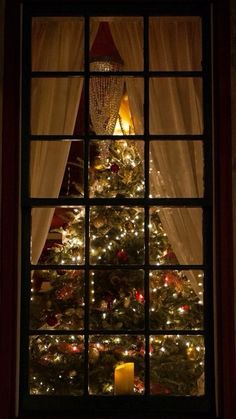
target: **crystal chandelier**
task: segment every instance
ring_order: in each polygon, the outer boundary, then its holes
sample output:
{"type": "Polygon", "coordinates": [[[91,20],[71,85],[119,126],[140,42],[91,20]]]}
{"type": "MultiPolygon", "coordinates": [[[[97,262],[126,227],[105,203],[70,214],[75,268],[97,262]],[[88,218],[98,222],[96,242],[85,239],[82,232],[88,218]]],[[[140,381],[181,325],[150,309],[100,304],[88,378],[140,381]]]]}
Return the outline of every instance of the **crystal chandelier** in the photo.
{"type": "MultiPolygon", "coordinates": [[[[92,123],[94,130],[97,135],[106,135],[113,134],[118,115],[123,89],[123,78],[109,74],[109,76],[95,76],[90,78],[90,114],[92,123]]],[[[122,65],[122,61],[115,61],[113,57],[104,56],[102,57],[96,58],[90,61],[90,70],[100,72],[113,72],[120,71],[122,65]]]]}
{"type": "MultiPolygon", "coordinates": [[[[90,53],[90,71],[105,73],[109,73],[109,75],[104,74],[91,76],[90,81],[90,102],[89,106],[91,122],[93,127],[94,132],[98,135],[112,135],[117,121],[122,94],[123,92],[124,80],[122,77],[112,75],[112,72],[117,72],[121,70],[123,65],[123,62],[115,45],[107,22],[102,22],[99,27],[97,35],[90,53]]],[[[100,156],[104,163],[108,155],[110,140],[105,140],[100,146],[100,156]]]]}

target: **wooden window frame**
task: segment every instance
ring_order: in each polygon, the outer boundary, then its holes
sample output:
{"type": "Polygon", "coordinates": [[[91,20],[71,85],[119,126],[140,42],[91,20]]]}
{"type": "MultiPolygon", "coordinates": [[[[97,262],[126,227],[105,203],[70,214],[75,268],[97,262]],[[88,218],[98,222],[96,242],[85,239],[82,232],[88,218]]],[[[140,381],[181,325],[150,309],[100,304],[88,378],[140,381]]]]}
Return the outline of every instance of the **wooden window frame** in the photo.
{"type": "MultiPolygon", "coordinates": [[[[214,51],[214,118],[215,140],[215,199],[215,235],[216,243],[215,247],[216,261],[215,265],[216,275],[216,309],[215,313],[217,329],[217,364],[216,368],[218,379],[217,385],[219,413],[212,413],[212,417],[217,417],[231,419],[236,417],[236,404],[234,394],[235,384],[235,346],[234,342],[233,257],[232,211],[232,177],[230,161],[231,153],[230,88],[229,11],[229,6],[224,0],[213,1],[214,51]]],[[[17,318],[18,286],[17,282],[18,272],[18,258],[19,246],[18,239],[19,229],[18,225],[19,209],[19,158],[20,136],[19,126],[20,82],[20,29],[21,3],[17,0],[6,3],[5,18],[5,38],[3,110],[2,151],[2,198],[1,213],[3,222],[1,227],[1,291],[0,312],[3,320],[1,331],[1,351],[2,369],[1,392],[3,402],[1,409],[2,419],[7,419],[16,416],[17,338],[17,331],[19,326],[17,318]]],[[[191,3],[186,0],[184,3],[191,3]]]]}

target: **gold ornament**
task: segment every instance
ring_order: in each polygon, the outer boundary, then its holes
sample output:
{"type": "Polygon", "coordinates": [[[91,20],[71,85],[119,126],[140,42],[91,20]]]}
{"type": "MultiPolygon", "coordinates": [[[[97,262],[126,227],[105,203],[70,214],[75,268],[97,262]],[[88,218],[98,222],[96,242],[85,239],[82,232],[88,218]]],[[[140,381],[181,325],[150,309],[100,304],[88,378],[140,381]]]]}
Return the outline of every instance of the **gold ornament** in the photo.
{"type": "Polygon", "coordinates": [[[106,220],[103,215],[99,215],[93,220],[93,224],[96,228],[100,228],[104,226],[106,222],[106,220]]]}
{"type": "Polygon", "coordinates": [[[132,180],[132,171],[125,170],[124,172],[123,181],[125,184],[129,184],[132,180]]]}
{"type": "Polygon", "coordinates": [[[190,347],[188,348],[187,349],[187,353],[190,360],[195,360],[197,355],[196,353],[196,349],[194,347],[190,347]]]}
{"type": "Polygon", "coordinates": [[[94,168],[98,171],[104,170],[104,168],[105,168],[103,163],[101,159],[98,157],[96,159],[95,157],[94,164],[94,168]]]}
{"type": "Polygon", "coordinates": [[[94,347],[90,347],[89,352],[89,362],[93,364],[97,362],[100,356],[99,350],[98,349],[94,347]]]}
{"type": "Polygon", "coordinates": [[[101,300],[100,305],[100,309],[103,310],[107,310],[107,302],[105,300],[101,300]]]}
{"type": "Polygon", "coordinates": [[[130,306],[130,295],[129,297],[125,297],[124,300],[124,307],[127,308],[130,306]]]}
{"type": "Polygon", "coordinates": [[[41,286],[40,291],[41,293],[46,292],[48,292],[52,290],[53,288],[50,282],[48,281],[43,281],[41,286]]]}
{"type": "Polygon", "coordinates": [[[77,374],[76,370],[73,370],[69,371],[69,375],[68,373],[69,378],[75,378],[73,377],[77,376],[77,374]]]}
{"type": "Polygon", "coordinates": [[[50,300],[48,300],[46,304],[46,305],[49,310],[52,306],[52,301],[50,300]]]}

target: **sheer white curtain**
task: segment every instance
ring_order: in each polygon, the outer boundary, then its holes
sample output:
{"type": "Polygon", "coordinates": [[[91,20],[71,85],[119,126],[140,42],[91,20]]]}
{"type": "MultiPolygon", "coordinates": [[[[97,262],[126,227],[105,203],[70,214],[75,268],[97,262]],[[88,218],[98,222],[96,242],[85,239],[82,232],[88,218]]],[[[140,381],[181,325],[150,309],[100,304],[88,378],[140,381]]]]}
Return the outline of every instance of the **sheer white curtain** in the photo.
{"type": "MultiPolygon", "coordinates": [[[[81,70],[83,66],[83,40],[84,32],[83,21],[78,18],[38,18],[33,20],[32,31],[32,69],[39,71],[54,71],[81,70]]],[[[31,86],[31,133],[36,134],[73,134],[77,114],[83,85],[83,78],[33,78],[31,86]]],[[[32,197],[58,197],[63,179],[71,143],[70,141],[57,142],[51,141],[36,141],[31,143],[31,164],[30,173],[32,197]]],[[[50,226],[54,211],[52,208],[34,208],[32,212],[32,250],[31,259],[33,264],[37,263],[43,249],[50,226]]],[[[97,29],[95,24],[91,31],[91,38],[94,39],[97,29]]]]}
{"type": "MultiPolygon", "coordinates": [[[[202,117],[201,84],[200,79],[186,78],[169,79],[164,80],[150,79],[150,133],[181,134],[202,134],[202,117]]],[[[154,196],[175,197],[203,197],[203,158],[201,145],[198,141],[192,142],[178,141],[177,143],[163,142],[151,144],[151,155],[155,163],[156,170],[151,173],[151,180],[154,196]],[[176,175],[176,165],[178,169],[178,179],[176,175]]],[[[158,51],[166,51],[161,56],[161,62],[164,69],[189,70],[198,68],[198,60],[200,56],[200,26],[196,20],[179,19],[175,20],[161,18],[150,22],[150,34],[156,54],[152,54],[152,67],[160,69],[158,51]]],[[[180,208],[175,210],[169,209],[161,209],[160,216],[162,223],[180,264],[202,264],[202,214],[200,209],[192,208],[180,208]]],[[[195,292],[201,298],[202,287],[198,277],[199,272],[189,271],[188,277],[195,292]]]]}
{"type": "MultiPolygon", "coordinates": [[[[155,134],[198,134],[202,132],[202,107],[200,91],[201,87],[199,80],[187,79],[154,79],[150,79],[150,133],[155,134]]],[[[202,151],[200,143],[196,142],[187,143],[186,141],[168,142],[151,142],[151,157],[153,170],[150,174],[153,196],[160,197],[200,197],[203,193],[202,175],[203,171],[202,151]],[[176,165],[178,165],[178,172],[179,178],[176,182],[176,165]]],[[[196,63],[200,54],[199,22],[183,19],[176,22],[171,18],[166,26],[166,18],[150,21],[150,36],[152,48],[152,54],[150,58],[151,68],[157,70],[175,70],[196,68],[196,63]],[[158,51],[162,51],[161,58],[162,69],[160,68],[158,51]],[[191,44],[195,38],[195,55],[191,44]],[[175,41],[173,42],[173,33],[175,41]]],[[[202,263],[202,229],[201,210],[197,209],[181,208],[177,209],[161,209],[160,214],[161,221],[180,264],[195,264],[202,263]]],[[[142,44],[141,37],[143,33],[137,29],[141,22],[135,20],[120,32],[119,23],[111,23],[111,30],[118,49],[127,67],[131,65],[133,69],[141,69],[142,44]]],[[[143,134],[143,85],[140,79],[127,80],[127,87],[136,134],[143,134]]],[[[201,287],[199,283],[198,272],[189,271],[188,277],[195,292],[201,299],[201,287]]]]}

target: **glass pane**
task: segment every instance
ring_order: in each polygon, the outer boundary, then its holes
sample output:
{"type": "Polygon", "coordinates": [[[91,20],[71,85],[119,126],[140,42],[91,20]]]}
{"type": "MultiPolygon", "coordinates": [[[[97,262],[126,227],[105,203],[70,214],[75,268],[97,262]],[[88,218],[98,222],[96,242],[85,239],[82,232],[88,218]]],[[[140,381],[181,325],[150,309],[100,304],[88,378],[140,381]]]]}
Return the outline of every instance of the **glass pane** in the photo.
{"type": "Polygon", "coordinates": [[[144,393],[144,365],[145,343],[143,336],[126,336],[128,335],[100,336],[95,335],[90,337],[89,348],[89,393],[95,395],[138,395],[144,393]]]}
{"type": "Polygon", "coordinates": [[[151,383],[150,381],[151,394],[158,394],[166,396],[201,396],[205,393],[204,376],[204,338],[201,336],[176,335],[178,336],[152,336],[150,339],[150,352],[151,356],[150,363],[150,367],[151,383]]]}
{"type": "Polygon", "coordinates": [[[98,206],[92,208],[90,214],[90,262],[93,264],[114,264],[118,265],[127,264],[140,264],[144,263],[144,209],[137,207],[130,208],[126,207],[108,207],[98,206]]]}
{"type": "Polygon", "coordinates": [[[203,272],[194,270],[178,271],[165,270],[167,271],[150,271],[150,327],[157,330],[176,329],[184,329],[195,330],[203,328],[203,272]]]}
{"type": "Polygon", "coordinates": [[[149,251],[150,263],[156,265],[197,264],[203,264],[202,243],[202,209],[198,208],[162,208],[152,207],[150,211],[150,234],[149,251]]]}
{"type": "Polygon", "coordinates": [[[44,17],[32,17],[32,41],[31,45],[32,63],[32,71],[79,71],[83,69],[84,63],[84,19],[81,17],[51,17],[48,16],[44,17]]]}
{"type": "Polygon", "coordinates": [[[89,108],[90,112],[91,132],[97,135],[122,135],[143,134],[143,114],[144,92],[144,84],[142,78],[132,77],[122,77],[109,75],[107,76],[94,76],[90,78],[90,101],[89,108]]]}
{"type": "Polygon", "coordinates": [[[102,141],[91,141],[90,146],[90,197],[127,197],[136,198],[144,196],[144,145],[143,141],[136,142],[129,140],[118,140],[116,141],[108,140],[102,141]],[[104,153],[107,155],[103,158],[104,153]]]}
{"type": "Polygon", "coordinates": [[[166,17],[162,16],[160,17],[151,17],[149,20],[149,50],[150,70],[163,71],[192,71],[201,70],[202,53],[201,49],[202,45],[201,32],[201,21],[200,17],[194,16],[176,16],[166,17]]]}
{"type": "Polygon", "coordinates": [[[176,78],[150,78],[149,92],[150,108],[150,113],[149,117],[150,129],[150,134],[202,134],[203,130],[202,107],[202,78],[182,77],[176,78]]]}
{"type": "Polygon", "coordinates": [[[127,17],[110,17],[97,17],[91,18],[90,23],[90,71],[139,71],[143,70],[143,18],[135,16],[127,17]]]}
{"type": "Polygon", "coordinates": [[[193,198],[203,197],[203,151],[202,142],[198,141],[150,141],[150,158],[149,162],[150,184],[150,197],[193,198]]]}
{"type": "Polygon", "coordinates": [[[144,272],[140,270],[107,270],[103,271],[97,270],[90,273],[90,329],[131,330],[143,329],[144,325],[144,272]]]}
{"type": "Polygon", "coordinates": [[[29,348],[29,386],[31,395],[67,395],[74,396],[83,394],[84,351],[83,336],[73,336],[75,335],[66,336],[52,335],[38,336],[39,335],[30,337],[29,348]]]}
{"type": "Polygon", "coordinates": [[[36,329],[46,330],[51,329],[70,330],[77,329],[82,329],[84,325],[84,272],[77,270],[67,270],[59,269],[57,270],[35,270],[32,272],[31,287],[30,320],[30,328],[35,330],[36,329]]]}
{"type": "Polygon", "coordinates": [[[73,264],[80,265],[84,263],[84,207],[79,207],[75,208],[70,207],[66,208],[32,208],[32,216],[31,237],[32,245],[31,260],[33,264],[73,264]]]}
{"type": "Polygon", "coordinates": [[[79,77],[69,77],[67,78],[33,78],[31,81],[31,134],[40,135],[40,134],[71,135],[75,132],[76,123],[78,115],[83,84],[83,78],[79,77]]]}
{"type": "Polygon", "coordinates": [[[83,170],[84,166],[83,159],[83,141],[32,141],[30,151],[30,191],[31,197],[36,198],[78,197],[83,197],[83,170]]]}

